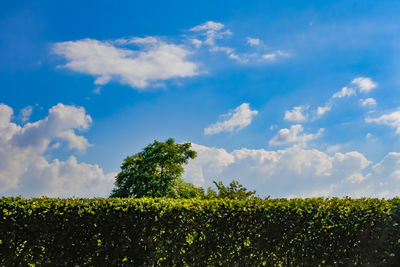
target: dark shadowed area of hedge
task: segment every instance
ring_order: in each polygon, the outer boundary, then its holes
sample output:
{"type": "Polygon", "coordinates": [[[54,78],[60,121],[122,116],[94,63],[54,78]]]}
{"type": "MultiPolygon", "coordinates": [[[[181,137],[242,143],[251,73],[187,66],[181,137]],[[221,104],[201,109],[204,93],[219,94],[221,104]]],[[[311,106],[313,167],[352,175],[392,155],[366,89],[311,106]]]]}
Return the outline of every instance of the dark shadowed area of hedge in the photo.
{"type": "Polygon", "coordinates": [[[267,200],[253,199],[240,201],[230,200],[201,200],[145,199],[54,199],[48,198],[30,199],[2,197],[0,201],[0,262],[1,266],[70,266],[257,266],[347,266],[351,265],[374,266],[395,266],[400,260],[400,198],[390,200],[337,198],[329,199],[316,198],[310,199],[273,199],[267,200]]]}

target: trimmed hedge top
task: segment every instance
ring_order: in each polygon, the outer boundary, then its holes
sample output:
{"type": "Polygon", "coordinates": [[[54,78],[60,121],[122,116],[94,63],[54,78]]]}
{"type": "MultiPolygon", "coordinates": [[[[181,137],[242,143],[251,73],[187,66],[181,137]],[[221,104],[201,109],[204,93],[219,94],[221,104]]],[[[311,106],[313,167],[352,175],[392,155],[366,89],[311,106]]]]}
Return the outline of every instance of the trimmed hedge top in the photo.
{"type": "Polygon", "coordinates": [[[2,197],[0,203],[0,265],[5,266],[149,266],[339,266],[357,265],[380,266],[395,266],[400,260],[400,198],[390,200],[337,198],[286,199],[212,200],[189,199],[185,200],[141,198],[80,199],[22,198],[2,197]]]}

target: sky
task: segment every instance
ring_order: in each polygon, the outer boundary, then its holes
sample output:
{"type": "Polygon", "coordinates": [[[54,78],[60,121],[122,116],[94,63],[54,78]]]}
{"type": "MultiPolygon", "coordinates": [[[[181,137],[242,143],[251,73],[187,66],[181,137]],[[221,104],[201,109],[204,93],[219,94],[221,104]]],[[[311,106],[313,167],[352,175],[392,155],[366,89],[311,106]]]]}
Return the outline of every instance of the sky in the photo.
{"type": "Polygon", "coordinates": [[[0,7],[0,196],[108,197],[124,158],[140,151],[155,140],[164,141],[172,136],[177,142],[190,142],[199,155],[185,166],[184,180],[206,188],[215,180],[227,183],[235,179],[261,197],[330,197],[339,196],[391,198],[400,192],[400,11],[399,1],[266,1],[117,1],[72,1],[2,1],[0,7]]]}

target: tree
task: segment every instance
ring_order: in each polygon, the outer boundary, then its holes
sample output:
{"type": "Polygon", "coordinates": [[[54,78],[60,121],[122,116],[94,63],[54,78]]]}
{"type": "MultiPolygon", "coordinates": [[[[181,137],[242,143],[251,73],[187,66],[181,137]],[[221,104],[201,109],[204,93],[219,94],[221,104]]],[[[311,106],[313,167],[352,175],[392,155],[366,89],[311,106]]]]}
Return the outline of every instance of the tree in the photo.
{"type": "Polygon", "coordinates": [[[218,190],[218,192],[216,195],[217,198],[241,199],[246,199],[253,196],[256,192],[257,191],[247,191],[247,188],[246,188],[237,181],[236,182],[235,180],[230,183],[228,187],[226,186],[220,181],[219,182],[213,181],[218,190]]]}
{"type": "Polygon", "coordinates": [[[174,139],[170,138],[165,142],[155,141],[144,148],[142,152],[137,153],[124,159],[124,161],[121,167],[121,171],[116,177],[115,186],[110,197],[168,197],[181,198],[187,196],[191,196],[204,195],[204,189],[198,188],[191,184],[185,182],[180,178],[184,171],[183,164],[187,164],[188,160],[197,157],[196,151],[190,149],[191,143],[176,144],[174,139]]]}

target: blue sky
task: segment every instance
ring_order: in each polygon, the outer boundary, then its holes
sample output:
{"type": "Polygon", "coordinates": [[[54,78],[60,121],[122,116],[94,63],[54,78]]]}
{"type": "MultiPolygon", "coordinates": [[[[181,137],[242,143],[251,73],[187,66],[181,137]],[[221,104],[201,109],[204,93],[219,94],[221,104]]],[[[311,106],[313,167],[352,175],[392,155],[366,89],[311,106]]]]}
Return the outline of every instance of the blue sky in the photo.
{"type": "Polygon", "coordinates": [[[398,22],[400,3],[395,1],[337,1],[331,4],[324,1],[263,1],[238,1],[221,2],[209,1],[118,1],[69,1],[65,3],[50,1],[23,1],[0,4],[0,194],[31,196],[107,196],[112,188],[115,175],[125,157],[139,151],[154,140],[164,140],[172,136],[179,142],[192,142],[199,156],[186,167],[184,179],[200,186],[209,186],[214,179],[229,182],[234,179],[263,196],[269,195],[273,197],[354,196],[392,197],[400,190],[400,93],[399,89],[400,26],[398,22]]]}

